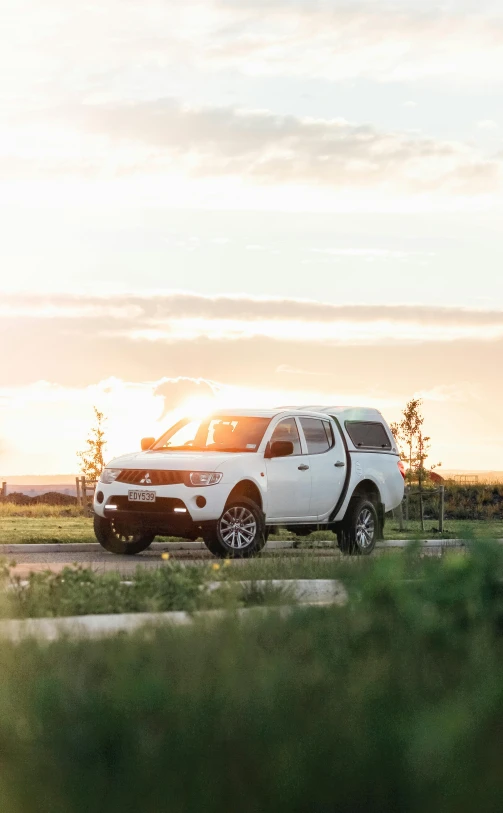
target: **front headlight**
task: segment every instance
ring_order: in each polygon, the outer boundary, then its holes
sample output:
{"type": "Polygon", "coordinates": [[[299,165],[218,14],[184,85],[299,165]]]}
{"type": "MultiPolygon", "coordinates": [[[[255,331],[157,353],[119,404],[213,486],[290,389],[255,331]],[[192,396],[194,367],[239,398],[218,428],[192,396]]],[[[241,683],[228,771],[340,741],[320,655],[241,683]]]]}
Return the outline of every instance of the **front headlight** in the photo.
{"type": "Polygon", "coordinates": [[[208,486],[216,484],[220,482],[224,474],[220,472],[190,472],[189,479],[190,477],[190,484],[193,486],[208,486]]]}
{"type": "Polygon", "coordinates": [[[105,484],[110,484],[116,480],[122,470],[118,468],[106,468],[100,473],[99,481],[105,484]]]}

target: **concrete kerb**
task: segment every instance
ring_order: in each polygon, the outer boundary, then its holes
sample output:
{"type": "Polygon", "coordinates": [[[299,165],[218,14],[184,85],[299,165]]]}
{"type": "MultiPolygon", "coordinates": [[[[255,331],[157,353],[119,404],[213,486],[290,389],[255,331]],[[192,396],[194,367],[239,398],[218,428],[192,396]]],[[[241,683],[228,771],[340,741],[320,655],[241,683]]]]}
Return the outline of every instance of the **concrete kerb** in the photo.
{"type": "Polygon", "coordinates": [[[197,611],[192,614],[184,611],[176,611],[161,613],[142,613],[95,615],[55,618],[10,620],[0,622],[0,639],[6,639],[16,643],[26,638],[35,638],[49,642],[63,637],[80,638],[107,637],[122,632],[133,632],[144,627],[158,627],[166,625],[185,626],[200,621],[214,622],[229,617],[243,618],[256,616],[260,617],[272,611],[282,615],[287,615],[295,609],[294,605],[286,605],[281,607],[263,608],[244,608],[231,613],[226,610],[197,611]]]}
{"type": "MultiPolygon", "coordinates": [[[[344,585],[339,580],[331,579],[264,579],[262,580],[243,580],[230,582],[233,584],[238,584],[244,589],[264,590],[268,588],[281,589],[285,591],[287,597],[299,604],[333,604],[342,605],[346,603],[348,595],[344,585]]],[[[215,581],[209,583],[208,588],[210,592],[229,585],[229,582],[215,581]]]]}
{"type": "MultiPolygon", "coordinates": [[[[38,553],[42,554],[51,553],[95,553],[104,549],[97,543],[19,543],[0,545],[0,555],[38,553]]],[[[206,551],[205,543],[187,541],[179,543],[153,543],[148,549],[155,552],[188,551],[206,551]]],[[[466,541],[462,539],[428,539],[421,541],[422,546],[427,548],[432,547],[444,548],[455,547],[465,547],[466,541]]],[[[387,540],[377,543],[376,549],[391,548],[404,548],[413,540],[387,540]]],[[[281,541],[275,541],[271,540],[267,545],[265,550],[271,550],[294,549],[294,542],[289,540],[281,541]]],[[[334,545],[332,541],[325,540],[317,540],[318,544],[334,545]]],[[[498,539],[499,544],[503,544],[503,539],[498,539]]],[[[309,550],[301,545],[300,550],[309,550]]]]}
{"type": "MultiPolygon", "coordinates": [[[[41,553],[75,552],[78,553],[96,553],[103,549],[99,543],[43,543],[39,544],[35,543],[18,543],[10,544],[0,545],[0,555],[4,554],[41,553]]],[[[161,543],[155,542],[151,544],[148,550],[161,553],[163,552],[182,551],[208,551],[203,542],[191,541],[177,543],[161,543]]],[[[289,541],[270,541],[267,547],[271,549],[293,548],[293,543],[289,541]]]]}

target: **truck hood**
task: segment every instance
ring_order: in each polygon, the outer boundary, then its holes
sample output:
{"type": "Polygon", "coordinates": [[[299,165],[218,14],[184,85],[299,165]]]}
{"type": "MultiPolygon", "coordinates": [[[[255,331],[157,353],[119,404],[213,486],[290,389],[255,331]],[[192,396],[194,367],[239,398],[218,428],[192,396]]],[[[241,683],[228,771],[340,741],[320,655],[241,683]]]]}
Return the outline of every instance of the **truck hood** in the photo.
{"type": "Polygon", "coordinates": [[[207,452],[162,452],[149,451],[126,454],[107,463],[107,468],[154,470],[203,471],[215,471],[223,464],[230,460],[236,460],[244,457],[249,458],[253,453],[229,453],[207,452]]]}

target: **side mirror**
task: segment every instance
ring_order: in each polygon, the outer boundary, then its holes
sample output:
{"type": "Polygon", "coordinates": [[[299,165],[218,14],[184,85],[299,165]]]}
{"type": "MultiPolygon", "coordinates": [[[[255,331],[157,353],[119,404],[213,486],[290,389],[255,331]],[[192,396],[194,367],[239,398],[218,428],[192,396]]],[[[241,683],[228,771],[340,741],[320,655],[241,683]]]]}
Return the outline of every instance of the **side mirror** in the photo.
{"type": "Polygon", "coordinates": [[[290,441],[275,441],[270,444],[268,457],[272,458],[283,457],[289,456],[293,454],[294,450],[294,444],[290,441]]]}
{"type": "Polygon", "coordinates": [[[141,450],[144,451],[150,449],[155,442],[155,438],[153,437],[145,437],[147,438],[142,438],[141,443],[141,450]]]}

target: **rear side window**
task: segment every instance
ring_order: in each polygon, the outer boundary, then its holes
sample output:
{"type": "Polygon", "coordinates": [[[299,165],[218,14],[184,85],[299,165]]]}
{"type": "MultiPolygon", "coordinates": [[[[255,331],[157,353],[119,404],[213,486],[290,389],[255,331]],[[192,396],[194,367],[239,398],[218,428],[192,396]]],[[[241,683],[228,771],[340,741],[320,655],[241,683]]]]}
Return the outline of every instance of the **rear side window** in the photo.
{"type": "Polygon", "coordinates": [[[308,454],[318,454],[328,451],[334,444],[333,434],[329,423],[318,419],[310,418],[300,418],[300,422],[306,439],[308,454]]]}
{"type": "Polygon", "coordinates": [[[346,421],[345,424],[346,429],[354,445],[359,448],[366,448],[387,450],[391,450],[391,442],[382,424],[378,422],[346,421]]]}
{"type": "Polygon", "coordinates": [[[329,445],[329,448],[332,448],[335,444],[335,439],[333,431],[331,424],[325,421],[323,421],[323,423],[325,431],[329,445]]]}

